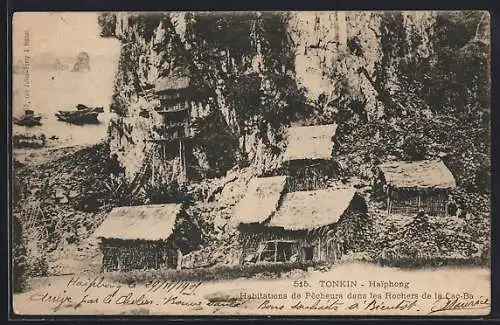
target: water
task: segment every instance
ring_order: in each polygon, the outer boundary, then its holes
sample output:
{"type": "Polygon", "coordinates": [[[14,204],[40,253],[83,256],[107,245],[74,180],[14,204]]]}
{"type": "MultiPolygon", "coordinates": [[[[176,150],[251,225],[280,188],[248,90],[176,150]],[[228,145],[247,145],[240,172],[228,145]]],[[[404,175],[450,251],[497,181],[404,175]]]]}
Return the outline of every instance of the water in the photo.
{"type": "MultiPolygon", "coordinates": [[[[103,59],[96,62],[91,60],[91,72],[52,71],[44,69],[30,71],[31,83],[30,89],[31,109],[42,116],[41,126],[27,127],[13,125],[13,134],[22,133],[32,135],[39,135],[43,133],[48,138],[53,136],[58,137],[57,144],[66,146],[73,145],[85,145],[99,143],[106,135],[106,129],[110,118],[109,107],[111,100],[114,76],[117,64],[113,59],[103,59]],[[74,125],[58,120],[54,114],[59,110],[74,110],[79,103],[89,106],[103,106],[105,111],[98,116],[100,123],[93,125],[74,125]]],[[[13,78],[13,116],[21,116],[24,112],[24,74],[15,74],[13,78]]]]}

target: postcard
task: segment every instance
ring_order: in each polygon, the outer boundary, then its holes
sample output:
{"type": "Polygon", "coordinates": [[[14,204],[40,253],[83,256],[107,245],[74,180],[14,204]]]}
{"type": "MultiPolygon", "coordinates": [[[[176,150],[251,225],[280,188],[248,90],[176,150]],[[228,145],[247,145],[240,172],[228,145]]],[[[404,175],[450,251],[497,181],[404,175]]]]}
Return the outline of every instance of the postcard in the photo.
{"type": "Polygon", "coordinates": [[[18,315],[93,315],[356,316],[403,315],[435,316],[488,315],[490,311],[491,142],[490,137],[491,84],[490,15],[484,11],[317,11],[213,12],[120,12],[16,12],[13,17],[12,108],[11,280],[13,311],[18,315]]]}

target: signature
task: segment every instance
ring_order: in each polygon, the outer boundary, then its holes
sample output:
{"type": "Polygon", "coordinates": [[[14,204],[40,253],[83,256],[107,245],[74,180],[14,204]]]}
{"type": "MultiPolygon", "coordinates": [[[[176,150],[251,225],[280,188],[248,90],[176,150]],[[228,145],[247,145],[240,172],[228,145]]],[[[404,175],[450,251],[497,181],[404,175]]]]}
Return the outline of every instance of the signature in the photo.
{"type": "Polygon", "coordinates": [[[376,311],[398,310],[404,311],[409,310],[413,310],[411,309],[416,308],[417,302],[417,300],[407,300],[405,299],[400,301],[396,303],[389,303],[373,299],[373,300],[368,303],[365,307],[364,309],[366,310],[373,311],[378,310],[376,311]]]}
{"type": "Polygon", "coordinates": [[[453,299],[447,298],[440,298],[434,302],[429,313],[429,314],[446,311],[460,310],[473,309],[480,309],[487,308],[491,305],[489,299],[482,296],[478,297],[480,298],[474,299],[470,299],[464,300],[457,297],[453,299]]]}
{"type": "Polygon", "coordinates": [[[63,291],[63,293],[55,294],[49,294],[48,292],[40,293],[36,293],[32,294],[29,298],[30,301],[36,301],[48,304],[50,304],[54,305],[53,309],[55,312],[59,310],[63,307],[65,307],[69,306],[73,303],[72,298],[72,297],[66,294],[66,291],[63,291]]]}
{"type": "Polygon", "coordinates": [[[100,289],[98,288],[104,288],[108,289],[119,288],[122,286],[106,282],[103,276],[97,276],[91,279],[87,279],[83,278],[76,276],[78,277],[73,277],[67,282],[66,286],[69,287],[77,287],[84,288],[83,292],[87,292],[92,288],[100,289]]]}

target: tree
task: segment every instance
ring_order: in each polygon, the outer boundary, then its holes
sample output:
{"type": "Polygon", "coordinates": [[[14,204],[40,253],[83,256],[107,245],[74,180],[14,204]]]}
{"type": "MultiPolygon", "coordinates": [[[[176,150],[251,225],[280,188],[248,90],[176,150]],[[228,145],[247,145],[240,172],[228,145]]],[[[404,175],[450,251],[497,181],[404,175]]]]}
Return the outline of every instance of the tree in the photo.
{"type": "Polygon", "coordinates": [[[103,13],[98,16],[98,23],[100,27],[100,36],[103,37],[113,37],[117,36],[115,34],[117,19],[116,15],[112,13],[103,13]]]}

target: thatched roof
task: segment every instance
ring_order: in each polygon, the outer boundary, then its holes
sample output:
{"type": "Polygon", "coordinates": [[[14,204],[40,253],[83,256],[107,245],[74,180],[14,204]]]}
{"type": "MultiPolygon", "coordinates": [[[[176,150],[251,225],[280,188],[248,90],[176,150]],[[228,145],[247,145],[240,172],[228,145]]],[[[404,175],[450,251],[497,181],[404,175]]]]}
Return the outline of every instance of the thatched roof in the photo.
{"type": "Polygon", "coordinates": [[[302,191],[287,193],[284,197],[282,204],[278,211],[271,219],[267,226],[274,227],[281,227],[287,230],[307,230],[337,223],[350,204],[355,194],[355,189],[351,188],[343,189],[330,189],[310,191],[302,191]]]}
{"type": "Polygon", "coordinates": [[[423,160],[425,161],[407,162],[390,162],[379,165],[379,168],[383,174],[387,184],[399,188],[430,188],[443,189],[454,188],[456,184],[454,177],[444,163],[440,160],[423,160]]]}
{"type": "Polygon", "coordinates": [[[328,125],[322,125],[302,127],[292,127],[288,129],[288,142],[284,157],[285,161],[309,159],[324,159],[329,160],[331,157],[334,144],[333,141],[337,126],[336,124],[332,124],[328,125]]]}
{"type": "Polygon", "coordinates": [[[176,219],[181,211],[182,204],[158,204],[156,205],[149,205],[135,206],[119,207],[112,209],[107,217],[94,233],[94,237],[111,238],[129,240],[149,240],[153,241],[160,240],[166,240],[172,233],[174,229],[176,219]]]}
{"type": "Polygon", "coordinates": [[[276,210],[285,187],[286,180],[286,176],[277,176],[275,177],[270,177],[254,178],[249,182],[247,191],[245,196],[238,204],[235,209],[235,224],[247,223],[246,224],[263,222],[273,214],[276,210]]]}
{"type": "Polygon", "coordinates": [[[155,85],[155,91],[157,92],[161,92],[171,90],[178,90],[188,88],[190,84],[190,79],[188,76],[178,75],[173,75],[165,77],[164,77],[158,80],[155,85]]]}

